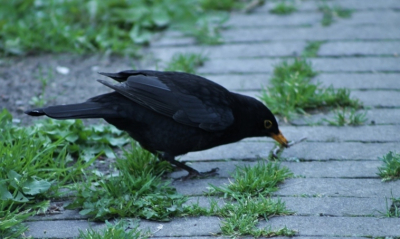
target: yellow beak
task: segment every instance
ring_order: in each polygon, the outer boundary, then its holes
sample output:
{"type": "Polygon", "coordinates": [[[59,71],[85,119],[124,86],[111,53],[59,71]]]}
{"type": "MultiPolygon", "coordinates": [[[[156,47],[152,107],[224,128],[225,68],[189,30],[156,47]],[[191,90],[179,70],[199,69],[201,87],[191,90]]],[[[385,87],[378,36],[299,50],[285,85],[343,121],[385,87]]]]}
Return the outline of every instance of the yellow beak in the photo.
{"type": "Polygon", "coordinates": [[[287,140],[279,130],[279,134],[272,134],[271,137],[283,146],[286,147],[288,147],[288,142],[287,140]]]}

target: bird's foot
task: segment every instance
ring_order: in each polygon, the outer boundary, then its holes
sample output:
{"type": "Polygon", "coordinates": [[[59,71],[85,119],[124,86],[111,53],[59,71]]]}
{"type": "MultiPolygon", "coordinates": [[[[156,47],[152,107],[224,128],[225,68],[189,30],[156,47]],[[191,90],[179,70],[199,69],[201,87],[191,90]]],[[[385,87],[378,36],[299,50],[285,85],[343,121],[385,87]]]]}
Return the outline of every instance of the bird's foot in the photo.
{"type": "Polygon", "coordinates": [[[214,176],[218,175],[217,171],[218,173],[219,168],[213,168],[212,170],[205,172],[199,172],[195,170],[191,171],[189,171],[189,174],[185,176],[175,179],[176,180],[182,181],[190,179],[194,179],[205,178],[214,176]]]}

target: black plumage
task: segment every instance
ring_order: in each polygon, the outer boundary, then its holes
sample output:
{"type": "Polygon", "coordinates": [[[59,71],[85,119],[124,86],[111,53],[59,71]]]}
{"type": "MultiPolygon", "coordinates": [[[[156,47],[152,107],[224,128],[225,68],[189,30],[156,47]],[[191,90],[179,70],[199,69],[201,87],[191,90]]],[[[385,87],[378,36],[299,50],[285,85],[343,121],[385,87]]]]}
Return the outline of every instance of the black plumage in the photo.
{"type": "MultiPolygon", "coordinates": [[[[40,116],[44,115],[56,119],[102,118],[119,129],[127,132],[144,148],[160,158],[188,171],[190,177],[203,174],[181,162],[175,160],[176,156],[194,151],[198,151],[238,141],[244,138],[264,136],[271,137],[278,141],[282,146],[287,146],[287,141],[279,130],[275,117],[265,105],[253,98],[239,94],[231,92],[218,84],[199,76],[180,72],[166,72],[143,70],[130,70],[117,73],[99,73],[120,82],[119,84],[111,84],[105,81],[98,81],[116,91],[91,98],[85,102],[77,104],[50,106],[26,111],[25,113],[32,116],[40,116]]],[[[207,173],[215,173],[214,169],[207,173]]]]}

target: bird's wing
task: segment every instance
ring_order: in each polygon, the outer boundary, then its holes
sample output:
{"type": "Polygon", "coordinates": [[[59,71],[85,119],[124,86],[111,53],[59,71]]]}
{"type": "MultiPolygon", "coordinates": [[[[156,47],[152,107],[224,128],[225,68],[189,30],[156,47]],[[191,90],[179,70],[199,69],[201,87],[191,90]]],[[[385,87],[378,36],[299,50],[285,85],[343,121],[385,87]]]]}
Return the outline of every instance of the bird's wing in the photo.
{"type": "Polygon", "coordinates": [[[212,91],[205,95],[202,95],[201,92],[195,93],[196,86],[188,84],[174,84],[174,82],[163,80],[156,76],[134,75],[129,77],[126,81],[116,85],[111,84],[107,82],[98,80],[103,84],[113,89],[133,101],[143,106],[151,109],[159,113],[172,118],[176,121],[183,124],[204,129],[208,131],[217,131],[225,129],[233,123],[234,119],[232,111],[225,99],[224,103],[221,103],[220,97],[225,97],[218,91],[212,91]]]}

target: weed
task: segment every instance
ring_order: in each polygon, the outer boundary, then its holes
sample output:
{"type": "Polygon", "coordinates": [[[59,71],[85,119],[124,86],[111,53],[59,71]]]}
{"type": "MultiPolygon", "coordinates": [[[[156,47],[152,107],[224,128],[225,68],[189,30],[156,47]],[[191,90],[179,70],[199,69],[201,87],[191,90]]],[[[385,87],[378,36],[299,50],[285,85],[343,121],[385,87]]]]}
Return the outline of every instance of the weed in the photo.
{"type": "Polygon", "coordinates": [[[62,146],[62,140],[51,141],[44,137],[43,132],[35,128],[24,128],[16,126],[12,124],[12,116],[4,109],[0,114],[0,140],[1,144],[0,151],[0,231],[1,235],[8,235],[12,238],[15,238],[27,229],[20,223],[30,216],[40,211],[45,211],[49,204],[48,200],[42,200],[51,197],[56,197],[60,194],[57,190],[68,182],[74,181],[79,179],[83,170],[89,166],[94,160],[85,163],[80,160],[76,161],[74,165],[69,166],[72,162],[67,156],[67,148],[62,146]]]}
{"type": "Polygon", "coordinates": [[[316,57],[319,50],[322,44],[326,42],[324,41],[311,41],[309,42],[308,42],[302,54],[303,57],[316,57]]]}
{"type": "Polygon", "coordinates": [[[276,163],[272,163],[258,162],[258,164],[253,167],[247,167],[249,166],[242,167],[238,166],[233,175],[234,181],[228,185],[219,187],[212,186],[210,193],[212,194],[223,193],[225,197],[232,198],[236,198],[240,195],[245,195],[254,196],[258,195],[267,196],[274,192],[278,190],[277,185],[282,182],[287,178],[292,177],[293,175],[288,168],[284,167],[280,168],[280,164],[276,163]]]}
{"type": "Polygon", "coordinates": [[[139,225],[129,218],[124,220],[119,220],[113,224],[107,221],[106,222],[106,228],[102,230],[98,231],[92,229],[86,230],[86,232],[79,230],[79,235],[76,239],[115,239],[119,238],[124,239],[144,239],[150,236],[150,232],[143,232],[139,229],[139,225]]]}
{"type": "Polygon", "coordinates": [[[85,127],[82,120],[66,120],[58,121],[60,120],[45,119],[47,120],[38,121],[35,125],[28,128],[29,131],[35,132],[40,131],[40,137],[47,142],[52,142],[61,141],[57,149],[66,147],[68,153],[74,156],[80,157],[87,161],[88,161],[96,155],[104,153],[108,158],[116,158],[111,147],[115,147],[122,146],[128,143],[130,139],[126,133],[118,130],[113,126],[107,125],[94,125],[87,127],[85,127]]]}
{"type": "Polygon", "coordinates": [[[400,154],[391,151],[385,155],[381,158],[379,158],[384,164],[383,166],[379,167],[378,166],[379,173],[377,173],[382,179],[382,181],[388,181],[400,179],[400,154]]]}
{"type": "Polygon", "coordinates": [[[203,65],[204,63],[207,59],[208,58],[201,54],[191,53],[187,53],[185,54],[176,54],[173,56],[171,61],[170,61],[165,69],[167,71],[180,71],[190,73],[196,73],[196,68],[203,65]]]}
{"type": "Polygon", "coordinates": [[[325,3],[319,7],[319,10],[323,13],[323,17],[321,23],[324,26],[328,26],[332,24],[334,20],[335,17],[346,18],[350,18],[352,14],[352,10],[343,8],[344,7],[338,6],[330,6],[325,3]]]}
{"type": "Polygon", "coordinates": [[[0,54],[5,55],[20,55],[41,52],[70,52],[85,53],[92,52],[115,53],[125,55],[137,55],[142,44],[148,44],[154,34],[170,27],[177,29],[195,37],[202,43],[213,43],[220,42],[220,37],[213,36],[217,30],[227,18],[226,10],[242,6],[238,0],[209,1],[205,0],[186,0],[154,1],[142,0],[120,1],[110,0],[82,2],[78,0],[60,1],[51,0],[47,1],[5,1],[0,10],[0,15],[4,18],[0,27],[0,54]]]}
{"type": "Polygon", "coordinates": [[[222,221],[221,230],[223,235],[228,235],[234,237],[245,235],[251,235],[255,237],[267,237],[275,235],[283,235],[287,236],[294,235],[294,232],[285,228],[277,231],[273,231],[269,228],[258,228],[257,225],[260,217],[266,220],[270,217],[276,215],[286,215],[292,213],[286,209],[284,204],[280,200],[276,201],[259,195],[257,198],[246,197],[237,198],[237,201],[233,203],[229,203],[219,210],[218,214],[226,218],[222,221]]]}
{"type": "Polygon", "coordinates": [[[333,119],[329,120],[330,119],[324,119],[324,121],[333,126],[342,126],[347,125],[358,126],[363,124],[367,121],[366,116],[366,112],[361,113],[357,113],[355,109],[351,109],[349,110],[345,107],[340,110],[337,110],[335,115],[333,119]]]}
{"type": "Polygon", "coordinates": [[[305,114],[307,110],[317,109],[324,107],[346,107],[357,108],[361,107],[361,103],[358,100],[350,99],[350,91],[343,88],[335,89],[331,86],[327,88],[321,88],[319,83],[314,84],[310,81],[317,73],[313,71],[310,63],[303,59],[296,58],[292,63],[285,61],[276,66],[271,80],[271,86],[262,89],[262,93],[260,98],[269,108],[274,114],[281,115],[286,119],[290,119],[298,114],[305,114]]]}
{"type": "Polygon", "coordinates": [[[290,14],[298,9],[292,4],[294,3],[289,4],[285,1],[281,1],[275,5],[273,9],[270,10],[270,12],[275,14],[282,15],[286,15],[290,14]]]}
{"type": "Polygon", "coordinates": [[[75,201],[66,208],[72,209],[77,208],[81,208],[80,214],[92,217],[96,220],[102,220],[112,218],[116,216],[123,217],[138,217],[153,220],[160,220],[165,221],[183,212],[183,208],[182,204],[187,200],[185,196],[176,193],[176,189],[170,186],[170,182],[162,180],[160,176],[163,172],[170,170],[170,166],[168,162],[158,162],[157,157],[142,149],[133,142],[131,152],[124,151],[124,157],[127,159],[117,158],[115,165],[117,170],[119,170],[119,175],[106,177],[102,175],[93,175],[89,176],[87,182],[82,184],[77,184],[72,187],[77,193],[75,201]]]}
{"type": "Polygon", "coordinates": [[[45,91],[48,84],[51,78],[52,79],[53,78],[53,74],[52,71],[48,71],[47,76],[44,76],[43,74],[42,68],[39,68],[39,72],[37,77],[38,79],[41,83],[41,87],[39,95],[37,96],[32,97],[30,101],[29,100],[29,104],[37,107],[41,107],[45,104],[47,103],[47,99],[45,97],[45,91]]]}

